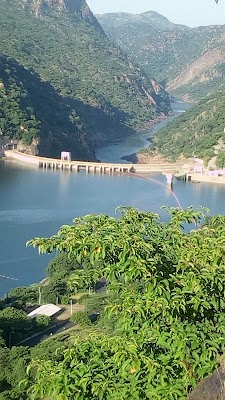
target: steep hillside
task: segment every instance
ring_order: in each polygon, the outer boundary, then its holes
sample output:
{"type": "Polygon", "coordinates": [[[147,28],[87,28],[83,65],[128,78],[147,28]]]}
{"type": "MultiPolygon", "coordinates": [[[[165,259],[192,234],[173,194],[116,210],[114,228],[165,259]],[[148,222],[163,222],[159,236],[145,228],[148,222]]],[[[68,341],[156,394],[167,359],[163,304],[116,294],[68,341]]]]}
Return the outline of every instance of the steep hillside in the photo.
{"type": "Polygon", "coordinates": [[[0,15],[1,33],[0,54],[13,58],[21,65],[32,70],[40,76],[41,80],[48,82],[58,91],[58,95],[78,102],[75,111],[82,120],[90,140],[97,146],[105,140],[125,133],[125,127],[138,127],[143,125],[170,110],[168,96],[155,81],[148,78],[129,59],[117,46],[112,44],[91,12],[84,0],[0,0],[0,15]]]}
{"type": "Polygon", "coordinates": [[[225,26],[214,26],[191,28],[184,26],[173,24],[165,18],[154,12],[150,12],[139,15],[123,14],[112,14],[98,15],[98,19],[109,36],[115,41],[130,55],[135,62],[139,62],[147,73],[152,74],[166,86],[167,90],[175,94],[191,99],[198,99],[203,97],[218,89],[224,81],[225,61],[225,26]]]}
{"type": "Polygon", "coordinates": [[[176,118],[169,124],[155,135],[152,146],[149,148],[147,153],[151,154],[155,154],[159,153],[163,155],[168,159],[175,160],[180,156],[191,157],[195,156],[204,158],[207,163],[208,160],[219,152],[224,150],[225,136],[224,130],[225,126],[225,91],[223,87],[216,95],[209,96],[206,100],[202,100],[198,105],[194,106],[189,110],[180,116],[176,118]]]}
{"type": "Polygon", "coordinates": [[[71,151],[73,158],[78,159],[94,159],[94,149],[87,137],[85,127],[80,118],[76,113],[76,103],[65,98],[59,95],[55,89],[47,82],[42,81],[38,75],[27,70],[17,63],[15,60],[0,56],[0,131],[3,136],[23,142],[26,149],[31,153],[59,157],[62,150],[71,151]]]}
{"type": "Polygon", "coordinates": [[[196,60],[189,62],[185,68],[174,78],[170,79],[167,84],[167,90],[171,91],[174,95],[182,97],[184,99],[193,100],[197,100],[209,95],[217,90],[224,85],[225,81],[225,35],[223,35],[218,39],[217,44],[213,44],[213,46],[201,54],[196,60]]]}

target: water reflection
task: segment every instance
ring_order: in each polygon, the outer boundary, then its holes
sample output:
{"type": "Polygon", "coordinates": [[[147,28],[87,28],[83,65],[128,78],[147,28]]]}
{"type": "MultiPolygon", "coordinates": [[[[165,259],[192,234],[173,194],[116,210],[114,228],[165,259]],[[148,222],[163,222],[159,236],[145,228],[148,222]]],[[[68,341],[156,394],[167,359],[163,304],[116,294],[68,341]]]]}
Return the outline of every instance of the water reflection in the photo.
{"type": "Polygon", "coordinates": [[[166,119],[163,120],[159,123],[153,126],[148,130],[141,132],[132,134],[127,137],[122,137],[114,141],[110,144],[108,144],[96,150],[96,155],[97,159],[106,162],[112,162],[127,163],[128,161],[121,159],[121,157],[135,153],[142,149],[147,148],[150,144],[149,138],[150,138],[160,129],[166,125],[174,119],[181,111],[183,112],[191,107],[191,103],[184,103],[179,101],[175,101],[172,105],[174,111],[174,115],[172,115],[166,119]]]}

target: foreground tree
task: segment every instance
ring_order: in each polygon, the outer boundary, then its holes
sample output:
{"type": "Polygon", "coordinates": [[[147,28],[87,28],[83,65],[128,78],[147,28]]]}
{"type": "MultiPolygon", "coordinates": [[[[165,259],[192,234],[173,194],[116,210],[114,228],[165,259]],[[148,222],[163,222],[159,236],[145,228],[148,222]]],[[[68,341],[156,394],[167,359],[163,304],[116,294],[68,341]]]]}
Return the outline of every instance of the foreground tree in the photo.
{"type": "Polygon", "coordinates": [[[0,311],[0,328],[2,331],[2,335],[5,340],[7,345],[10,347],[14,343],[20,339],[21,339],[21,335],[27,330],[31,329],[32,325],[32,320],[28,317],[26,312],[22,310],[19,310],[13,307],[6,307],[6,308],[0,311]]]}
{"type": "Polygon", "coordinates": [[[49,360],[45,362],[35,361],[30,366],[31,375],[35,374],[35,384],[27,382],[29,395],[34,399],[41,398],[71,400],[75,398],[79,400],[94,399],[120,400],[136,399],[167,400],[186,399],[188,392],[203,378],[213,371],[217,364],[219,354],[223,353],[225,344],[225,266],[223,261],[225,253],[225,228],[223,222],[217,223],[216,228],[206,225],[202,228],[185,233],[182,227],[186,224],[197,224],[203,216],[203,211],[169,209],[170,219],[167,223],[161,222],[157,214],[141,212],[131,208],[122,209],[122,217],[117,219],[103,215],[95,216],[91,215],[74,220],[74,226],[63,226],[57,234],[51,238],[33,239],[28,245],[38,246],[41,253],[56,251],[67,253],[69,257],[75,255],[80,265],[84,262],[85,268],[81,269],[82,279],[86,279],[87,283],[104,277],[108,283],[108,288],[114,299],[105,309],[108,317],[114,320],[114,334],[108,334],[101,330],[91,332],[89,336],[76,338],[74,346],[65,352],[63,360],[56,363],[49,360]]]}

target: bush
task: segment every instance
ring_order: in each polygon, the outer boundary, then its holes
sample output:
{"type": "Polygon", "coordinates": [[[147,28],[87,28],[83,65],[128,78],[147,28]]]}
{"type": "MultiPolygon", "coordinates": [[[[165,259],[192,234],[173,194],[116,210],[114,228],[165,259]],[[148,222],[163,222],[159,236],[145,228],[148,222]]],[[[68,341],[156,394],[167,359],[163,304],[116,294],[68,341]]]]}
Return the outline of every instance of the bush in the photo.
{"type": "Polygon", "coordinates": [[[80,268],[80,267],[76,260],[76,257],[73,257],[69,258],[67,254],[63,253],[58,255],[52,260],[51,260],[47,267],[46,272],[49,277],[54,279],[55,280],[62,279],[69,275],[71,272],[75,270],[80,268]]]}
{"type": "Polygon", "coordinates": [[[83,325],[90,325],[91,323],[88,312],[86,311],[79,311],[75,313],[71,316],[70,320],[76,324],[83,325]]]}
{"type": "Polygon", "coordinates": [[[216,166],[219,168],[223,168],[221,169],[225,168],[225,151],[219,151],[216,161],[216,166]]]}
{"type": "Polygon", "coordinates": [[[99,294],[97,293],[92,296],[90,296],[82,298],[82,304],[84,304],[87,311],[87,312],[92,313],[99,313],[104,310],[105,305],[108,303],[108,295],[105,293],[101,293],[99,294]]]}
{"type": "MultiPolygon", "coordinates": [[[[76,223],[76,233],[74,237],[74,226],[66,228],[66,237],[75,239],[70,242],[70,252],[83,255],[84,247],[91,250],[87,253],[93,267],[86,271],[86,278],[89,283],[92,279],[104,276],[116,300],[111,301],[105,312],[111,322],[114,317],[114,330],[96,329],[84,337],[82,328],[82,337],[77,335],[75,345],[64,353],[64,361],[57,363],[43,362],[34,363],[36,384],[31,389],[34,395],[63,396],[74,400],[74,393],[79,393],[80,398],[87,399],[93,397],[100,399],[117,399],[119,394],[121,399],[187,400],[189,391],[202,379],[212,372],[218,365],[218,355],[223,354],[225,347],[225,303],[224,299],[225,285],[225,233],[224,218],[220,218],[201,229],[186,230],[187,223],[199,225],[205,216],[202,210],[195,212],[190,208],[186,210],[171,208],[169,222],[159,221],[158,215],[127,208],[120,219],[104,216],[85,216],[76,223]],[[81,376],[76,374],[73,365],[82,365],[81,376]],[[65,383],[65,375],[70,383],[71,391],[69,395],[65,383]]],[[[60,233],[47,240],[45,250],[59,247],[65,243],[65,236],[60,233]],[[63,242],[58,242],[61,236],[63,242]]],[[[88,311],[74,314],[71,321],[84,325],[89,323],[88,311]]],[[[43,246],[43,239],[34,239],[34,245],[43,246]]]]}
{"type": "Polygon", "coordinates": [[[23,400],[27,399],[27,396],[24,394],[16,392],[18,391],[11,390],[7,390],[3,392],[0,395],[0,399],[3,400],[23,400]]]}
{"type": "Polygon", "coordinates": [[[51,321],[49,316],[43,315],[38,315],[35,319],[38,329],[39,328],[43,329],[49,326],[50,325],[50,321],[51,321]]]}
{"type": "Polygon", "coordinates": [[[62,295],[64,296],[61,296],[60,300],[60,304],[65,305],[71,304],[70,303],[71,296],[67,295],[62,295]]]}
{"type": "MultiPolygon", "coordinates": [[[[5,302],[12,303],[17,302],[18,305],[24,304],[37,304],[38,300],[38,286],[31,286],[27,287],[18,287],[14,289],[11,290],[8,294],[8,296],[6,300],[5,298],[5,302]]],[[[18,308],[20,307],[15,307],[18,308]]]]}

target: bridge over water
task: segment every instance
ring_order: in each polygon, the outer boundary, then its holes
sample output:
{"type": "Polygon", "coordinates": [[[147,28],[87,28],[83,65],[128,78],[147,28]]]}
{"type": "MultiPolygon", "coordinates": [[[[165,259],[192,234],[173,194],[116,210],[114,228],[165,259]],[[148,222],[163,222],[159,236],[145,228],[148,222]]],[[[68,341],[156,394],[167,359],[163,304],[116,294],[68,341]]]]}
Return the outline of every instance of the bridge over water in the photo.
{"type": "Polygon", "coordinates": [[[99,162],[83,161],[69,161],[58,159],[42,157],[30,155],[20,152],[16,150],[6,150],[5,153],[6,157],[12,158],[19,161],[29,164],[37,165],[39,168],[57,170],[67,170],[77,172],[84,170],[88,173],[98,173],[103,174],[110,173],[108,174],[129,173],[133,172],[136,173],[161,172],[168,172],[175,173],[185,168],[184,163],[160,163],[138,164],[131,164],[133,163],[126,164],[122,163],[120,164],[99,162]]]}

